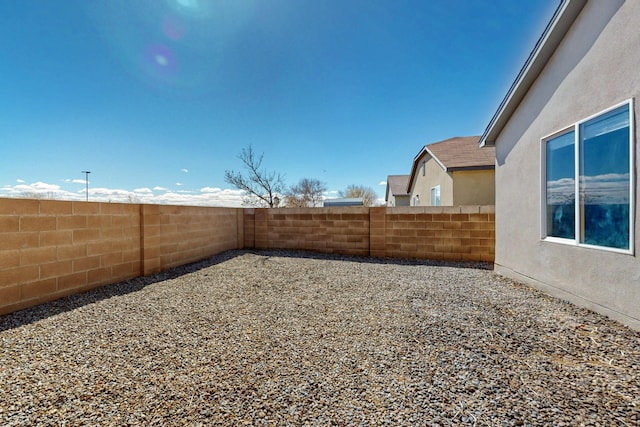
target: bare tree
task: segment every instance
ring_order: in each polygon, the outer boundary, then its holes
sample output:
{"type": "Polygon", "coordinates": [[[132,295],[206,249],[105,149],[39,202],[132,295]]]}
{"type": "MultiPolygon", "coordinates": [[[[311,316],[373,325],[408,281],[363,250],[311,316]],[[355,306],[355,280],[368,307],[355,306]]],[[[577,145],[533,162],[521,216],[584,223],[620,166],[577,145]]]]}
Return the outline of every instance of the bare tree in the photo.
{"type": "Polygon", "coordinates": [[[321,205],[323,198],[322,199],[323,194],[326,190],[326,185],[320,181],[316,179],[302,178],[299,183],[290,187],[285,194],[286,207],[315,207],[321,205]]]}
{"type": "Polygon", "coordinates": [[[260,206],[277,207],[279,200],[279,196],[283,193],[285,188],[284,179],[281,174],[274,172],[269,172],[262,168],[263,154],[257,155],[253,150],[251,145],[247,148],[243,148],[238,158],[242,161],[246,174],[229,170],[225,171],[225,181],[230,184],[241,190],[245,193],[243,204],[253,206],[260,206]]]}
{"type": "Polygon", "coordinates": [[[363,206],[373,206],[376,202],[377,198],[377,194],[372,188],[361,185],[349,185],[344,191],[340,191],[340,196],[346,198],[357,198],[361,197],[363,200],[363,206]]]}
{"type": "Polygon", "coordinates": [[[142,202],[140,198],[136,195],[132,193],[131,193],[127,195],[126,202],[124,203],[137,204],[141,204],[142,202]]]}
{"type": "Polygon", "coordinates": [[[51,200],[57,200],[58,198],[57,194],[55,192],[51,191],[46,192],[26,191],[21,192],[21,197],[27,199],[51,200]]]}

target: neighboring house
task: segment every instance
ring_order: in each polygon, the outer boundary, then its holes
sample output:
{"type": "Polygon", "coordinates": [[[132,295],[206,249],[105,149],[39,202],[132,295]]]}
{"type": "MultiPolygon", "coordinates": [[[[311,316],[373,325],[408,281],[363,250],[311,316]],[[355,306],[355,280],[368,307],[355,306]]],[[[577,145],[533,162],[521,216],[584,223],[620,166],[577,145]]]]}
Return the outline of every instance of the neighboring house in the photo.
{"type": "Polygon", "coordinates": [[[415,156],[407,188],[411,206],[493,205],[495,200],[494,174],[495,162],[495,152],[493,147],[480,148],[478,144],[480,136],[458,137],[427,145],[415,156]]]}
{"type": "Polygon", "coordinates": [[[640,261],[635,253],[640,241],[635,229],[640,219],[635,203],[639,196],[636,181],[638,139],[634,130],[637,122],[640,85],[640,1],[609,0],[603,1],[563,0],[481,138],[480,144],[496,148],[496,243],[495,266],[497,272],[527,282],[552,294],[610,316],[640,330],[640,261]]]}
{"type": "Polygon", "coordinates": [[[409,175],[388,175],[387,182],[385,200],[387,206],[410,206],[410,196],[407,191],[408,182],[410,177],[409,175]]]}

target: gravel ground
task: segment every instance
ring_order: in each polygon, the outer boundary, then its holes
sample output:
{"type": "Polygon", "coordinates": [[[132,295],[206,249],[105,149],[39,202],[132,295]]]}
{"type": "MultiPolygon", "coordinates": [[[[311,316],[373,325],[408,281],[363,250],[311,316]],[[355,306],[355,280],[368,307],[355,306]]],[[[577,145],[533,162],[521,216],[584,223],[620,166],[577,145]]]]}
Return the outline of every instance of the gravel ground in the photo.
{"type": "Polygon", "coordinates": [[[140,278],[0,317],[0,425],[19,425],[363,425],[471,425],[484,426],[541,425],[640,426],[640,334],[610,320],[495,275],[486,265],[387,261],[283,252],[233,252],[149,278],[140,278]]]}

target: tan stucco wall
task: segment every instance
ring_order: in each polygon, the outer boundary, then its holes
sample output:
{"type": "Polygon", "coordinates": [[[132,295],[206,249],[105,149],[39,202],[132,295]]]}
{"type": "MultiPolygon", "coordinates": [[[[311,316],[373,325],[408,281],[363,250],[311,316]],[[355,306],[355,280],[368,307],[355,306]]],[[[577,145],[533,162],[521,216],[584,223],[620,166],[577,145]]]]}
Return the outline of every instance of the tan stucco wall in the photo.
{"type": "Polygon", "coordinates": [[[406,196],[392,196],[393,203],[392,206],[402,207],[403,206],[410,206],[410,198],[407,194],[406,196]]]}
{"type": "MultiPolygon", "coordinates": [[[[640,330],[640,261],[637,256],[541,241],[541,173],[540,144],[541,138],[630,98],[635,98],[635,126],[638,122],[638,97],[640,93],[640,34],[637,24],[640,20],[640,1],[609,0],[588,2],[565,38],[496,141],[496,269],[501,273],[524,280],[548,292],[604,313],[640,330]]],[[[636,253],[640,243],[639,233],[635,232],[636,253]]],[[[640,150],[636,141],[636,160],[640,150]]],[[[640,199],[636,182],[636,201],[640,199]]],[[[635,228],[638,229],[637,207],[635,228]]]]}
{"type": "Polygon", "coordinates": [[[453,205],[493,205],[495,202],[495,170],[478,170],[476,171],[456,171],[452,173],[453,177],[453,205]]]}
{"type": "Polygon", "coordinates": [[[443,170],[443,169],[429,154],[425,153],[419,160],[416,172],[410,194],[410,202],[413,207],[414,196],[419,195],[419,206],[430,206],[431,198],[431,188],[441,185],[441,206],[449,206],[453,205],[453,180],[452,176],[443,170]],[[424,177],[423,175],[422,162],[426,160],[424,177]]]}

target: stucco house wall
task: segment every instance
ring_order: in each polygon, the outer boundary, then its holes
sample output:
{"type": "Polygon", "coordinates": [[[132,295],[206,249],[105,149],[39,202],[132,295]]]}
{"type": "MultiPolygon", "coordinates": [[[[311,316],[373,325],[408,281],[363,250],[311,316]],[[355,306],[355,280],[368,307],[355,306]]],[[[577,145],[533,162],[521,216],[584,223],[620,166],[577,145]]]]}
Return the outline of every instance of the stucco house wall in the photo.
{"type": "MultiPolygon", "coordinates": [[[[638,97],[640,93],[640,1],[608,0],[587,2],[549,60],[496,139],[496,272],[525,281],[550,293],[608,315],[640,330],[640,261],[637,256],[640,239],[638,231],[634,235],[635,253],[629,254],[546,241],[541,238],[541,206],[543,202],[541,170],[541,139],[626,100],[633,99],[634,120],[630,125],[638,126],[638,97]]],[[[631,181],[635,200],[639,200],[637,180],[631,181]]],[[[631,142],[635,146],[636,168],[639,149],[636,135],[631,142]]],[[[636,207],[634,229],[638,230],[638,211],[636,207]]]]}
{"type": "Polygon", "coordinates": [[[453,206],[464,205],[493,205],[495,202],[495,175],[494,170],[477,170],[473,171],[457,171],[453,172],[453,206]]]}
{"type": "Polygon", "coordinates": [[[394,195],[396,196],[392,196],[392,204],[389,206],[403,207],[410,206],[410,196],[408,195],[404,196],[394,195]]]}
{"type": "Polygon", "coordinates": [[[386,188],[385,199],[387,207],[402,206],[410,206],[410,196],[407,189],[410,176],[408,175],[388,175],[387,179],[386,188]]]}
{"type": "Polygon", "coordinates": [[[411,206],[414,206],[415,197],[419,195],[419,202],[417,206],[431,206],[431,189],[440,184],[440,190],[441,206],[453,206],[453,178],[450,173],[445,172],[435,159],[425,152],[418,160],[419,167],[416,171],[410,192],[410,200],[411,206]],[[424,175],[422,170],[424,160],[424,175]]]}

